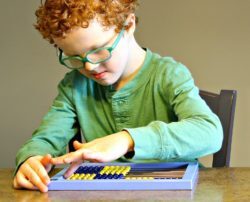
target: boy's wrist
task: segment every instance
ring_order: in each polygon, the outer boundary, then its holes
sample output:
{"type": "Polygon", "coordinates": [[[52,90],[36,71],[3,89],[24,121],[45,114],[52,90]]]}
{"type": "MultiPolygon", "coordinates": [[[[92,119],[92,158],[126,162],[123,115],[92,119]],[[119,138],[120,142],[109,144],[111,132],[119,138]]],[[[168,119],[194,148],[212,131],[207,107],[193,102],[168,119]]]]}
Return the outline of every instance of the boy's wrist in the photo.
{"type": "Polygon", "coordinates": [[[123,135],[123,138],[124,136],[128,144],[126,145],[128,145],[128,149],[127,152],[135,151],[134,150],[134,142],[131,136],[128,131],[124,130],[122,131],[121,131],[123,135]]]}

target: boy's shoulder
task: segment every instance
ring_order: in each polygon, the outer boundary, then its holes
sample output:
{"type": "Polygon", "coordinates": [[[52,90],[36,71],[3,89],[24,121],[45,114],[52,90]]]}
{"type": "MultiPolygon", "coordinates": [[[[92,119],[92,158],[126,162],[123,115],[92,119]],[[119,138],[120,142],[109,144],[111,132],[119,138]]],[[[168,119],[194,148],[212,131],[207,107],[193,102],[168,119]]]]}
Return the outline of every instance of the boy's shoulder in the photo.
{"type": "Polygon", "coordinates": [[[156,84],[160,86],[159,90],[160,90],[162,94],[166,94],[167,91],[170,100],[175,97],[176,93],[183,91],[185,89],[190,89],[194,87],[194,81],[191,73],[187,67],[183,64],[172,57],[168,56],[164,57],[156,53],[152,53],[152,59],[151,61],[152,67],[154,71],[154,76],[152,76],[152,77],[156,84]]]}
{"type": "Polygon", "coordinates": [[[79,87],[84,88],[84,86],[88,81],[90,79],[88,79],[77,70],[72,70],[69,72],[67,72],[59,83],[59,86],[62,88],[72,89],[71,90],[79,87]]]}
{"type": "Polygon", "coordinates": [[[68,72],[65,74],[63,79],[62,82],[67,83],[71,83],[71,84],[76,82],[77,81],[81,80],[82,81],[86,80],[86,77],[83,75],[77,70],[70,70],[72,71],[68,72]]]}
{"type": "Polygon", "coordinates": [[[154,68],[157,73],[166,74],[169,76],[172,75],[174,76],[182,74],[188,74],[189,76],[190,72],[189,69],[182,63],[181,62],[174,59],[173,57],[169,56],[161,56],[160,54],[152,52],[152,57],[151,64],[154,68]]]}

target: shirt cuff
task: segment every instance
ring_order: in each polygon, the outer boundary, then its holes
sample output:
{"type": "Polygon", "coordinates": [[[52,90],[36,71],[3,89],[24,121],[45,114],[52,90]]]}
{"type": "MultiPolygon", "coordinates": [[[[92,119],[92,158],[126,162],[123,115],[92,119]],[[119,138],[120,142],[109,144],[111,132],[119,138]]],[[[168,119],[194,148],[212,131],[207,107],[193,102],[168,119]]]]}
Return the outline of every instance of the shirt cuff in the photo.
{"type": "MultiPolygon", "coordinates": [[[[133,160],[152,160],[157,159],[157,160],[161,159],[162,153],[162,140],[160,131],[156,124],[153,124],[153,123],[148,126],[136,128],[125,128],[122,130],[126,130],[131,136],[134,142],[134,156],[128,156],[133,160]]],[[[124,156],[127,157],[127,156],[128,155],[124,156]]]]}

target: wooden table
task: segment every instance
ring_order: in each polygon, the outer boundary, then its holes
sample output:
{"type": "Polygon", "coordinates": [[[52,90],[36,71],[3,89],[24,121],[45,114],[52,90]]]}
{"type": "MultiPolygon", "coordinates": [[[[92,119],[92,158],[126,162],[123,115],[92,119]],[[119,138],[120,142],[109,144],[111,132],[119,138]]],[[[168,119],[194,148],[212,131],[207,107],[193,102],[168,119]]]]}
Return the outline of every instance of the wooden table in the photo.
{"type": "Polygon", "coordinates": [[[200,201],[205,202],[235,201],[246,202],[250,201],[250,168],[207,168],[199,171],[200,174],[198,184],[194,192],[188,191],[51,191],[47,193],[40,193],[39,191],[15,190],[12,187],[12,175],[13,169],[0,169],[0,201],[16,201],[20,202],[33,201],[40,201],[44,202],[49,201],[78,201],[82,200],[95,201],[116,201],[120,200],[135,201],[200,201]]]}

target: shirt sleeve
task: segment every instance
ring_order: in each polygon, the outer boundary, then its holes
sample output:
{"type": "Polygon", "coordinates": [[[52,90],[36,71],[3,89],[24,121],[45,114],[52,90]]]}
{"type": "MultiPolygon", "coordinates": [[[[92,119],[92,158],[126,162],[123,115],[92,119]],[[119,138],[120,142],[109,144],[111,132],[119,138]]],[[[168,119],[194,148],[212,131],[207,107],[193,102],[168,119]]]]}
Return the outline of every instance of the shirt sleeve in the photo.
{"type": "Polygon", "coordinates": [[[152,159],[165,161],[186,160],[193,160],[209,154],[214,153],[220,149],[222,144],[223,134],[222,127],[219,119],[209,108],[199,95],[199,90],[195,85],[192,77],[189,71],[184,65],[178,63],[172,67],[171,67],[163,74],[161,88],[167,101],[166,107],[170,106],[174,112],[178,120],[176,121],[168,123],[161,121],[154,121],[143,127],[135,128],[125,128],[130,134],[134,142],[134,155],[131,160],[152,160],[152,159]]]}
{"type": "Polygon", "coordinates": [[[16,172],[20,165],[28,158],[32,156],[39,155],[51,154],[53,156],[57,156],[61,155],[65,153],[68,142],[73,137],[77,130],[74,126],[76,116],[75,109],[73,102],[72,89],[72,78],[66,75],[64,79],[59,83],[58,88],[58,94],[48,112],[43,119],[39,127],[32,133],[32,138],[27,141],[20,149],[17,154],[16,159],[16,172]]]}

